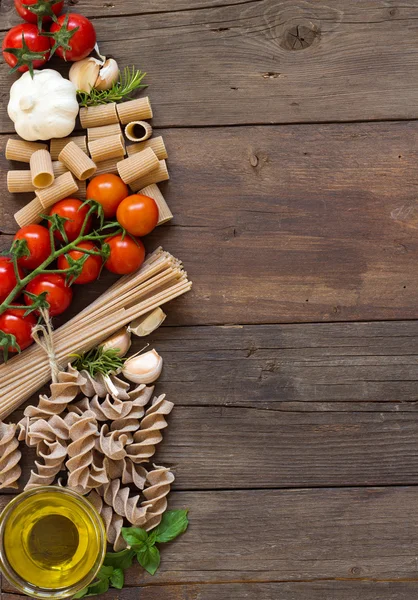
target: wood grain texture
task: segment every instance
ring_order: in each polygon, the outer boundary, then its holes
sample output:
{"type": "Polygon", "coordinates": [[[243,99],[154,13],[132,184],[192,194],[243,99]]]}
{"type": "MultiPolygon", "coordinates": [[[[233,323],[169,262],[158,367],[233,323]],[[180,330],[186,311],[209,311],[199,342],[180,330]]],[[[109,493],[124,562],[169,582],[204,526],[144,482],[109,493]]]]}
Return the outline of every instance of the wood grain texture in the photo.
{"type": "MultiPolygon", "coordinates": [[[[138,596],[143,600],[336,600],[359,600],[415,600],[418,586],[416,582],[378,582],[356,581],[322,581],[318,582],[257,583],[205,584],[150,585],[137,588],[126,588],[122,590],[111,590],[101,597],[110,600],[138,600],[138,596]]],[[[4,593],[1,600],[23,600],[27,597],[9,593],[4,593]]]]}
{"type": "MultiPolygon", "coordinates": [[[[162,130],[168,147],[171,181],[162,188],[175,217],[172,224],[157,229],[146,241],[150,249],[161,243],[183,260],[195,285],[191,294],[174,305],[173,320],[176,324],[206,324],[325,321],[414,318],[418,317],[417,218],[415,202],[418,179],[416,168],[418,123],[391,123],[338,125],[162,130]]],[[[12,215],[24,202],[5,193],[0,201],[0,229],[9,234],[17,230],[12,215]]],[[[100,284],[88,287],[85,298],[89,301],[107,285],[105,276],[100,284]]],[[[4,187],[7,165],[3,158],[0,164],[0,186],[4,187]]],[[[6,141],[5,135],[0,142],[0,153],[6,141]]]]}
{"type": "MultiPolygon", "coordinates": [[[[326,3],[286,0],[176,0],[168,5],[162,0],[151,0],[139,3],[122,0],[84,0],[77,4],[77,9],[93,17],[102,53],[116,55],[121,66],[134,63],[147,72],[154,104],[158,107],[157,124],[167,126],[308,122],[418,118],[418,85],[416,78],[418,8],[415,3],[398,4],[384,0],[336,0],[326,3]]],[[[7,103],[9,82],[8,67],[3,63],[0,67],[0,86],[3,106],[7,103]]],[[[6,29],[14,18],[10,0],[2,0],[1,27],[6,29]]],[[[11,124],[2,110],[0,132],[11,132],[11,124]]]]}
{"type": "Polygon", "coordinates": [[[135,567],[130,570],[127,579],[128,585],[158,585],[180,583],[195,584],[199,583],[282,582],[325,579],[374,580],[413,580],[417,586],[418,518],[416,508],[418,500],[418,488],[389,488],[214,492],[174,492],[169,503],[172,508],[190,507],[190,527],[185,535],[162,548],[161,568],[155,577],[146,575],[135,567]]]}

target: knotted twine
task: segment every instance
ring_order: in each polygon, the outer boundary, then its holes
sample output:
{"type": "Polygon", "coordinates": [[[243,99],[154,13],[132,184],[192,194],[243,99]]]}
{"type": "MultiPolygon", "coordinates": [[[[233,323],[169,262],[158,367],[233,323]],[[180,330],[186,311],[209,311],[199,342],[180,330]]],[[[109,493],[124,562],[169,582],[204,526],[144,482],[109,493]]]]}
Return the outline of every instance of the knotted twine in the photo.
{"type": "Polygon", "coordinates": [[[53,336],[53,329],[48,309],[40,308],[39,311],[45,324],[38,323],[32,330],[32,337],[36,343],[44,350],[47,355],[51,372],[51,378],[53,383],[58,383],[58,375],[60,371],[55,352],[53,336]]]}

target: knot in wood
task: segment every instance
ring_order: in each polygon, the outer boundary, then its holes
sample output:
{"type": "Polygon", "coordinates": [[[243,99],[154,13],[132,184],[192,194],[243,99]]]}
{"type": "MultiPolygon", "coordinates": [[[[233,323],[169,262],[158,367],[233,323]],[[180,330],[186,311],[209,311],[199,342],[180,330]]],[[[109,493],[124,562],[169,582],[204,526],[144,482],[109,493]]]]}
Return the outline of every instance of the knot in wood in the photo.
{"type": "Polygon", "coordinates": [[[284,49],[292,51],[297,51],[306,49],[312,45],[317,38],[318,40],[320,32],[318,27],[312,23],[310,24],[304,24],[294,25],[286,30],[285,30],[281,45],[284,49]]]}

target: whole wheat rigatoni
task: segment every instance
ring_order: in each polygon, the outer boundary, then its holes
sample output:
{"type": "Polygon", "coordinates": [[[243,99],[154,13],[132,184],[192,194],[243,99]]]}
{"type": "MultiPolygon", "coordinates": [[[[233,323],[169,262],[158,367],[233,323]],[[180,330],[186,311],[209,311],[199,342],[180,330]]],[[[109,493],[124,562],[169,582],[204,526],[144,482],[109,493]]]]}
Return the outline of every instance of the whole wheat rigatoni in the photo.
{"type": "Polygon", "coordinates": [[[10,193],[23,193],[35,191],[35,186],[33,185],[31,173],[29,170],[25,171],[19,170],[13,170],[7,172],[7,188],[10,193]]]}
{"type": "Polygon", "coordinates": [[[33,185],[37,188],[45,188],[53,184],[55,178],[53,168],[51,156],[47,150],[38,150],[32,154],[30,161],[30,171],[33,185]]]}
{"type": "Polygon", "coordinates": [[[103,105],[88,107],[82,107],[79,114],[82,127],[86,129],[119,123],[119,120],[115,102],[103,105]]]}
{"type": "Polygon", "coordinates": [[[152,135],[153,130],[151,125],[145,121],[134,121],[127,124],[125,128],[125,134],[128,139],[133,142],[140,142],[149,139],[152,135]]]}
{"type": "Polygon", "coordinates": [[[88,138],[88,142],[94,141],[98,139],[120,134],[123,132],[119,123],[115,123],[113,124],[90,128],[87,130],[88,138]]]}
{"type": "Polygon", "coordinates": [[[54,172],[54,176],[57,177],[65,173],[69,170],[63,163],[57,160],[52,162],[53,172],[54,172]]]}
{"type": "Polygon", "coordinates": [[[95,164],[92,159],[83,152],[74,142],[71,142],[66,145],[60,153],[58,158],[60,162],[63,162],[78,180],[84,180],[93,176],[97,169],[95,164]]]}
{"type": "Polygon", "coordinates": [[[118,174],[117,163],[119,162],[120,158],[114,158],[108,160],[96,163],[97,169],[95,175],[106,174],[108,173],[113,174],[118,174]]]}
{"type": "Polygon", "coordinates": [[[68,172],[55,179],[54,183],[49,187],[41,190],[37,190],[36,194],[40,201],[44,209],[47,209],[60,200],[69,197],[78,191],[78,186],[71,172],[68,172]]]}
{"type": "Polygon", "coordinates": [[[50,147],[50,152],[52,160],[58,160],[59,154],[68,143],[72,142],[75,144],[86,154],[88,153],[87,148],[87,140],[86,136],[71,136],[73,137],[61,138],[56,138],[51,140],[50,147]]]}
{"type": "Polygon", "coordinates": [[[140,189],[139,193],[152,198],[156,203],[158,207],[159,211],[159,217],[157,225],[161,225],[167,222],[173,218],[173,215],[163,195],[160,190],[156,184],[152,184],[142,189],[140,189]]]}
{"type": "Polygon", "coordinates": [[[42,149],[47,150],[48,148],[47,144],[35,142],[31,142],[20,140],[10,139],[7,141],[5,153],[6,159],[21,162],[28,163],[30,162],[30,158],[35,151],[42,149]]]}
{"type": "Polygon", "coordinates": [[[157,169],[159,165],[159,161],[155,153],[151,148],[148,148],[143,151],[136,154],[124,160],[117,163],[118,172],[123,181],[127,184],[145,176],[149,173],[157,169]]]}
{"type": "Polygon", "coordinates": [[[165,181],[169,179],[169,175],[166,164],[165,160],[161,160],[157,169],[154,170],[143,177],[136,180],[130,183],[131,189],[136,192],[143,188],[155,183],[159,183],[165,181]]]}
{"type": "Polygon", "coordinates": [[[127,152],[128,156],[131,156],[146,149],[146,148],[150,148],[154,151],[157,156],[159,160],[167,159],[168,155],[162,136],[158,136],[139,143],[133,144],[127,146],[127,152]]]}
{"type": "Polygon", "coordinates": [[[42,219],[41,215],[46,212],[40,201],[36,196],[32,201],[27,204],[21,209],[15,213],[14,217],[19,226],[23,227],[27,225],[35,223],[39,223],[42,219]]]}
{"type": "Polygon", "coordinates": [[[124,157],[126,152],[124,140],[122,134],[120,133],[104,138],[100,138],[94,141],[89,142],[88,146],[92,160],[96,163],[105,161],[106,160],[114,158],[120,158],[124,157]]]}
{"type": "Polygon", "coordinates": [[[150,119],[153,117],[153,113],[150,101],[148,97],[137,99],[121,103],[117,105],[117,112],[120,121],[124,126],[133,121],[140,121],[150,119]]]}

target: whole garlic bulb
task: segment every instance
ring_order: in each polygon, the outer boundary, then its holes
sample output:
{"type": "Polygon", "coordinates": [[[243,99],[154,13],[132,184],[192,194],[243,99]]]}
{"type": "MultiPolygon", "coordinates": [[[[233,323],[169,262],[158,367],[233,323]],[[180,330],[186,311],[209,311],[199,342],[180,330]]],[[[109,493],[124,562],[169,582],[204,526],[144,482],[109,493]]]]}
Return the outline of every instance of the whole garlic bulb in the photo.
{"type": "Polygon", "coordinates": [[[101,61],[93,57],[90,57],[80,61],[74,62],[69,72],[69,78],[78,90],[89,93],[93,87],[101,91],[110,89],[114,83],[119,79],[119,69],[115,59],[109,59],[101,61]]]}
{"type": "Polygon", "coordinates": [[[143,354],[140,354],[129,359],[125,363],[122,372],[125,378],[135,383],[149,384],[157,380],[161,373],[163,364],[163,359],[154,349],[143,354]]]}

